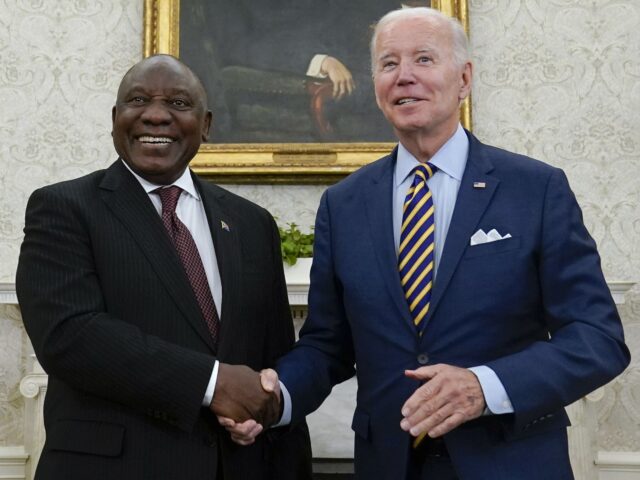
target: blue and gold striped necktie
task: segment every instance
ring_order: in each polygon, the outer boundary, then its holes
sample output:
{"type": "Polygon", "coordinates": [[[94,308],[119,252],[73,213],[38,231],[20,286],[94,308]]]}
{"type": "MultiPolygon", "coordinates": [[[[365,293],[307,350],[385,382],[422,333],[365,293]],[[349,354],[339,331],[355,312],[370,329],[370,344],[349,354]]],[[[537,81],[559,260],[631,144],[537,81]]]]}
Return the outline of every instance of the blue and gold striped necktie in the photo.
{"type": "Polygon", "coordinates": [[[417,166],[414,170],[415,175],[404,202],[402,221],[398,262],[401,282],[417,330],[421,333],[421,323],[427,314],[429,309],[433,279],[435,248],[434,235],[435,231],[434,216],[434,207],[431,193],[426,182],[436,173],[437,167],[428,163],[417,166]]]}

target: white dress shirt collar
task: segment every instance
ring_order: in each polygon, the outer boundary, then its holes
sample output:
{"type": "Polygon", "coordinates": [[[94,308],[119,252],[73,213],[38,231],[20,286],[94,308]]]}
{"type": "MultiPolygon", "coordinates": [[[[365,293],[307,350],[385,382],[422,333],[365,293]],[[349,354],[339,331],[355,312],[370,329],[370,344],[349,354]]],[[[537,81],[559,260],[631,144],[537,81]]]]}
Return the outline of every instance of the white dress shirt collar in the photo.
{"type": "MultiPolygon", "coordinates": [[[[458,123],[458,128],[454,134],[435,154],[429,161],[440,170],[456,180],[461,181],[466,166],[469,144],[468,138],[462,126],[458,123]]],[[[395,175],[396,188],[400,185],[420,162],[399,142],[398,148],[395,175]]]]}
{"type": "MultiPolygon", "coordinates": [[[[176,181],[171,184],[180,187],[185,192],[197,200],[201,200],[192,178],[189,168],[185,168],[183,173],[176,181]]],[[[121,159],[122,162],[125,166],[135,177],[144,189],[147,194],[149,194],[155,190],[164,186],[165,185],[155,184],[145,179],[134,172],[125,161],[121,159]]]]}

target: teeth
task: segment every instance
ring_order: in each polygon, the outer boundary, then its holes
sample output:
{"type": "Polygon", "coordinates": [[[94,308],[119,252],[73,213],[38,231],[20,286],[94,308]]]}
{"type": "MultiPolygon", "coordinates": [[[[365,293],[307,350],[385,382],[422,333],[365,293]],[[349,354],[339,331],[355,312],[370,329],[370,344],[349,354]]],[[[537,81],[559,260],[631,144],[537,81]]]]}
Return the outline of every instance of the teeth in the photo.
{"type": "Polygon", "coordinates": [[[146,143],[161,144],[172,143],[173,139],[166,137],[143,136],[142,136],[141,136],[137,139],[141,142],[146,143]]]}
{"type": "Polygon", "coordinates": [[[403,105],[408,103],[412,103],[416,101],[416,99],[414,98],[402,98],[404,99],[400,99],[397,103],[400,105],[403,105]]]}

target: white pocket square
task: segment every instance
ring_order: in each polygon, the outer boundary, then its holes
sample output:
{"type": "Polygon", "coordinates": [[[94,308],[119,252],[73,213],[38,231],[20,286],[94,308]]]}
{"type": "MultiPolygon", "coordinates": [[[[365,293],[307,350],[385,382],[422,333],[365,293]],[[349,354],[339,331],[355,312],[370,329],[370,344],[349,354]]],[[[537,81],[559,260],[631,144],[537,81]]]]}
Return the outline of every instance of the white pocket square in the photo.
{"type": "Polygon", "coordinates": [[[493,229],[486,233],[481,229],[480,229],[470,237],[470,246],[502,240],[509,238],[512,236],[508,233],[503,236],[495,229],[493,229]]]}

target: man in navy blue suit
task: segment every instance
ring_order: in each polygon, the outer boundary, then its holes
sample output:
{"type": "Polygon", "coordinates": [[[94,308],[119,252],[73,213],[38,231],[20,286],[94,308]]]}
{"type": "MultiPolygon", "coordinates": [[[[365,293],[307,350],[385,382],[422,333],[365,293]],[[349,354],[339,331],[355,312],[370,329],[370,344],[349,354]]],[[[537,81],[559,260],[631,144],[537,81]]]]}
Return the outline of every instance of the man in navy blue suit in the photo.
{"type": "MultiPolygon", "coordinates": [[[[619,317],[602,273],[596,246],[583,224],[581,211],[562,171],[539,161],[485,145],[458,124],[459,105],[470,93],[472,77],[466,35],[458,23],[434,10],[419,8],[390,12],[378,22],[372,42],[373,76],[377,103],[396,133],[400,143],[390,155],[364,167],[324,193],[316,219],[314,255],[309,296],[309,314],[296,347],[279,361],[277,369],[284,391],[284,421],[300,419],[317,408],[335,385],[357,373],[358,393],[352,427],[355,432],[355,470],[357,479],[441,479],[542,480],[574,478],[569,461],[566,426],[570,425],[564,407],[617,376],[630,362],[619,317]],[[402,285],[398,254],[403,248],[403,205],[408,191],[414,192],[415,168],[428,162],[434,174],[425,182],[435,213],[429,214],[435,227],[431,277],[427,314],[417,322],[402,285]]],[[[249,442],[250,422],[232,426],[237,437],[249,442]]]]}

